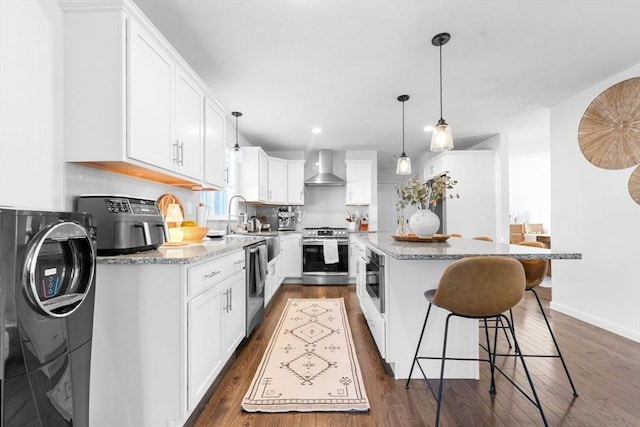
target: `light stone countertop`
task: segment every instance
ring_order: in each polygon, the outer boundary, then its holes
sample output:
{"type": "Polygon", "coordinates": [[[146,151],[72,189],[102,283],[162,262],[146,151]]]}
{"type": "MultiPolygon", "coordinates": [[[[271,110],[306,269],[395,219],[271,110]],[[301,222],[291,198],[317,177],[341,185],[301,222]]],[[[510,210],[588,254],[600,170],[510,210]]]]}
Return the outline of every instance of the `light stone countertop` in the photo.
{"type": "Polygon", "coordinates": [[[197,243],[188,244],[183,246],[162,246],[156,250],[135,253],[126,255],[110,256],[97,256],[97,264],[189,264],[213,258],[238,250],[242,249],[246,246],[260,241],[265,240],[265,236],[241,234],[238,235],[226,236],[219,238],[213,238],[197,243]]]}
{"type": "Polygon", "coordinates": [[[522,259],[582,259],[582,253],[566,252],[553,249],[543,249],[505,243],[489,242],[477,240],[451,237],[446,242],[412,242],[396,241],[387,233],[356,234],[356,238],[378,250],[398,260],[455,260],[473,256],[507,256],[522,259]]]}

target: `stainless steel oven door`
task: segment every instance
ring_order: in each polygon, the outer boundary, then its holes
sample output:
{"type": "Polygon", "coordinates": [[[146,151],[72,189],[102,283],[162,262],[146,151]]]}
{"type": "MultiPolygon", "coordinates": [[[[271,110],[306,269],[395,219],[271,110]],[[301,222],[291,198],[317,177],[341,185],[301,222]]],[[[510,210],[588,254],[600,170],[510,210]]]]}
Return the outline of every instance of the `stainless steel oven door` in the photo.
{"type": "Polygon", "coordinates": [[[330,264],[325,263],[323,246],[325,239],[303,239],[302,244],[302,278],[303,284],[348,284],[348,262],[349,258],[348,243],[348,239],[338,239],[337,245],[338,249],[338,262],[330,264]]]}

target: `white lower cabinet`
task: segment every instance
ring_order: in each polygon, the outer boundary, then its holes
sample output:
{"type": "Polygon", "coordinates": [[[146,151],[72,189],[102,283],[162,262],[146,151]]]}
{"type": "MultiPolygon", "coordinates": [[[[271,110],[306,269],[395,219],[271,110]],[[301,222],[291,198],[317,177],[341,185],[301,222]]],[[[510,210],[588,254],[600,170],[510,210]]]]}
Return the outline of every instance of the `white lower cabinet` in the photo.
{"type": "Polygon", "coordinates": [[[223,284],[222,299],[222,352],[223,360],[228,360],[244,337],[246,332],[246,308],[245,299],[246,289],[244,272],[239,272],[230,278],[223,284]]]}
{"type": "Polygon", "coordinates": [[[190,413],[200,401],[222,368],[244,336],[245,330],[245,289],[244,250],[189,268],[188,275],[187,298],[192,298],[187,300],[187,368],[188,376],[187,387],[188,391],[187,412],[190,413]]]}
{"type": "Polygon", "coordinates": [[[196,407],[244,336],[245,326],[245,251],[241,249],[226,255],[194,264],[98,264],[96,275],[96,297],[92,346],[90,401],[90,423],[91,427],[132,426],[182,426],[196,407]]]}
{"type": "Polygon", "coordinates": [[[187,303],[187,358],[188,392],[188,407],[193,408],[204,395],[222,367],[222,357],[220,331],[212,327],[220,322],[222,311],[222,298],[219,287],[212,287],[187,303]]]}
{"type": "Polygon", "coordinates": [[[360,243],[356,242],[352,244],[352,248],[355,267],[355,274],[356,292],[361,310],[366,318],[367,312],[365,302],[365,297],[369,298],[366,291],[366,278],[367,274],[366,269],[366,259],[365,246],[360,243]]]}
{"type": "Polygon", "coordinates": [[[276,259],[272,259],[268,264],[267,274],[265,282],[265,307],[269,302],[274,294],[277,286],[276,265],[276,259]]]}
{"type": "Polygon", "coordinates": [[[301,279],[302,275],[302,240],[301,233],[287,233],[285,236],[285,272],[284,274],[286,278],[301,279]]]}
{"type": "Polygon", "coordinates": [[[285,239],[284,235],[280,235],[277,237],[279,240],[280,253],[276,258],[276,272],[277,282],[276,291],[280,286],[283,282],[286,276],[286,258],[287,256],[285,243],[285,239]]]}

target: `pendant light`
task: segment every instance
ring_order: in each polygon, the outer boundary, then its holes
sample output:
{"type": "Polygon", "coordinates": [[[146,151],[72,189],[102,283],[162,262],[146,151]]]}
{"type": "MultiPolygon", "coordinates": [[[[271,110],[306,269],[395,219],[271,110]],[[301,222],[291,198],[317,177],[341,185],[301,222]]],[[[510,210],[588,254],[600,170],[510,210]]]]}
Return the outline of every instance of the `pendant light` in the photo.
{"type": "Polygon", "coordinates": [[[439,47],[440,59],[440,118],[432,134],[430,150],[433,151],[444,151],[453,149],[453,145],[452,132],[450,126],[445,121],[442,116],[442,46],[448,42],[451,37],[449,33],[440,33],[433,37],[432,42],[433,45],[439,47]]]}
{"type": "Polygon", "coordinates": [[[243,161],[243,157],[241,149],[238,143],[238,117],[241,117],[243,114],[240,112],[232,112],[232,114],[235,118],[236,122],[236,140],[235,144],[233,148],[233,156],[237,163],[242,163],[243,161]]]}
{"type": "Polygon", "coordinates": [[[411,174],[411,162],[410,158],[406,155],[404,145],[405,140],[404,123],[405,119],[404,114],[404,102],[410,99],[409,95],[402,95],[397,98],[402,104],[402,153],[397,163],[396,174],[399,175],[407,175],[411,174]]]}

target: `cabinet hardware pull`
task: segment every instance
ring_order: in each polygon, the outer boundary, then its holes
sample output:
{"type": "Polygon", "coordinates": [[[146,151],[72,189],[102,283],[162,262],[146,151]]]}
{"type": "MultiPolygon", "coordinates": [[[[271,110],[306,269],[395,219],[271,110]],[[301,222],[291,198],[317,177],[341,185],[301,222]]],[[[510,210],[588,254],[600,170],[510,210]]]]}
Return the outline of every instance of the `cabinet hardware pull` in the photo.
{"type": "Polygon", "coordinates": [[[229,312],[233,310],[232,307],[232,290],[234,289],[230,288],[229,291],[229,312]]]}
{"type": "Polygon", "coordinates": [[[183,163],[184,157],[184,143],[180,143],[180,148],[179,146],[180,154],[179,158],[180,158],[179,162],[180,166],[184,166],[184,161],[183,163]]]}
{"type": "Polygon", "coordinates": [[[236,264],[244,263],[244,260],[238,260],[233,263],[236,264]]]}
{"type": "Polygon", "coordinates": [[[176,164],[180,163],[179,162],[179,141],[176,140],[176,143],[172,144],[172,147],[176,147],[175,148],[173,155],[173,162],[176,164]]]}
{"type": "Polygon", "coordinates": [[[205,275],[205,279],[208,279],[212,277],[216,276],[216,275],[221,273],[221,271],[215,271],[205,275]]]}
{"type": "Polygon", "coordinates": [[[229,311],[229,289],[228,289],[224,292],[225,298],[225,305],[224,310],[227,314],[229,311]]]}

